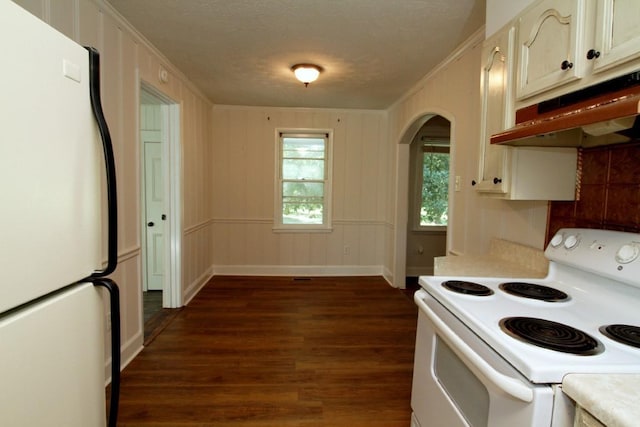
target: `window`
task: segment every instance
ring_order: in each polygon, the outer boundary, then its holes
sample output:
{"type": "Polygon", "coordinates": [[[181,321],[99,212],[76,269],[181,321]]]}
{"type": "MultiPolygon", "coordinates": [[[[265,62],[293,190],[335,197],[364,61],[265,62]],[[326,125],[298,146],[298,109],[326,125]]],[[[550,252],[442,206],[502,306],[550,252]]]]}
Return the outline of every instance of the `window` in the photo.
{"type": "Polygon", "coordinates": [[[331,132],[323,131],[279,131],[278,136],[278,173],[276,211],[276,224],[275,228],[309,230],[330,230],[331,173],[330,152],[331,132]]]}
{"type": "Polygon", "coordinates": [[[419,196],[417,225],[420,227],[446,227],[448,222],[448,195],[449,173],[449,146],[432,143],[422,144],[421,151],[417,157],[419,164],[418,168],[419,190],[419,196]]]}

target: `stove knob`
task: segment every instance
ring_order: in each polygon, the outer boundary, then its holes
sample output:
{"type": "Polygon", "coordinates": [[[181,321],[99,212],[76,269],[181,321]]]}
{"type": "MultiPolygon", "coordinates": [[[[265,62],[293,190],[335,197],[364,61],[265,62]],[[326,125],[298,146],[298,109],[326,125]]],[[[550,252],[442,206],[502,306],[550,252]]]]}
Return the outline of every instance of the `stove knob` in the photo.
{"type": "Polygon", "coordinates": [[[637,258],[640,254],[640,250],[637,245],[633,244],[626,244],[621,247],[618,250],[615,257],[618,262],[622,264],[630,263],[637,258]]]}
{"type": "Polygon", "coordinates": [[[572,249],[576,247],[578,245],[579,241],[578,237],[575,235],[570,235],[564,240],[564,245],[566,249],[572,249]]]}
{"type": "Polygon", "coordinates": [[[558,247],[562,243],[563,239],[564,236],[561,234],[557,234],[551,239],[550,243],[553,248],[558,247]]]}

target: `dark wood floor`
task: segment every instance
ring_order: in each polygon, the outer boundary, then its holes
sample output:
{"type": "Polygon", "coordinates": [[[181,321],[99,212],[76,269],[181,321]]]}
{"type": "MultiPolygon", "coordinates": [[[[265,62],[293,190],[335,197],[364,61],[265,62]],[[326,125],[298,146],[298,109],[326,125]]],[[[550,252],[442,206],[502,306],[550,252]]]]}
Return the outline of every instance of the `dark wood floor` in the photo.
{"type": "Polygon", "coordinates": [[[119,426],[204,426],[285,427],[340,426],[407,427],[410,422],[410,394],[417,310],[408,293],[392,288],[381,278],[314,278],[310,280],[296,280],[292,278],[216,277],[211,280],[191,303],[180,311],[162,331],[123,372],[119,426]]]}

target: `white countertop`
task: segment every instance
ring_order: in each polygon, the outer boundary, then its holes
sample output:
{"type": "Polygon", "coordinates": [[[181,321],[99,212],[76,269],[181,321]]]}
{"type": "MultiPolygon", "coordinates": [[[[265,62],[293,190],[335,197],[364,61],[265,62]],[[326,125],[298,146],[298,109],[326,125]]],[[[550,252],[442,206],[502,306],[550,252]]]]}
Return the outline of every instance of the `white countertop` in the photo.
{"type": "Polygon", "coordinates": [[[563,380],[562,387],[564,392],[597,419],[608,427],[636,427],[640,425],[640,374],[612,374],[608,375],[594,374],[569,374],[563,380]]]}

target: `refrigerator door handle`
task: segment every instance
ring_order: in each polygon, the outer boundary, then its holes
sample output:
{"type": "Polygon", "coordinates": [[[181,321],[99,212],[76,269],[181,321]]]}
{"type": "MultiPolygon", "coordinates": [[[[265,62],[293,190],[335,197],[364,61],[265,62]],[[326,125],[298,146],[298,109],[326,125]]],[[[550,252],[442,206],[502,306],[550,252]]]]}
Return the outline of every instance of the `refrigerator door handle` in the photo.
{"type": "Polygon", "coordinates": [[[105,278],[91,280],[94,286],[98,286],[106,288],[109,293],[110,299],[111,338],[111,385],[110,402],[108,420],[108,427],[117,427],[118,411],[120,392],[121,345],[119,289],[117,285],[112,279],[105,278]]]}
{"type": "Polygon", "coordinates": [[[95,48],[86,47],[89,53],[90,95],[91,104],[101,137],[106,170],[108,225],[108,258],[106,267],[102,270],[95,270],[88,279],[95,285],[106,288],[109,292],[110,300],[111,340],[111,391],[108,420],[108,427],[117,427],[117,422],[120,392],[121,340],[119,291],[117,284],[112,280],[105,277],[115,271],[117,264],[117,198],[115,161],[112,143],[106,120],[101,106],[100,87],[100,72],[99,53],[95,48]]]}
{"type": "Polygon", "coordinates": [[[111,139],[106,120],[101,106],[100,85],[100,63],[98,51],[92,47],[85,47],[88,51],[89,55],[90,95],[92,110],[97,123],[102,141],[106,170],[108,225],[108,258],[106,267],[102,270],[95,271],[90,277],[95,278],[107,276],[115,271],[117,264],[117,202],[116,179],[115,161],[111,139]]]}

